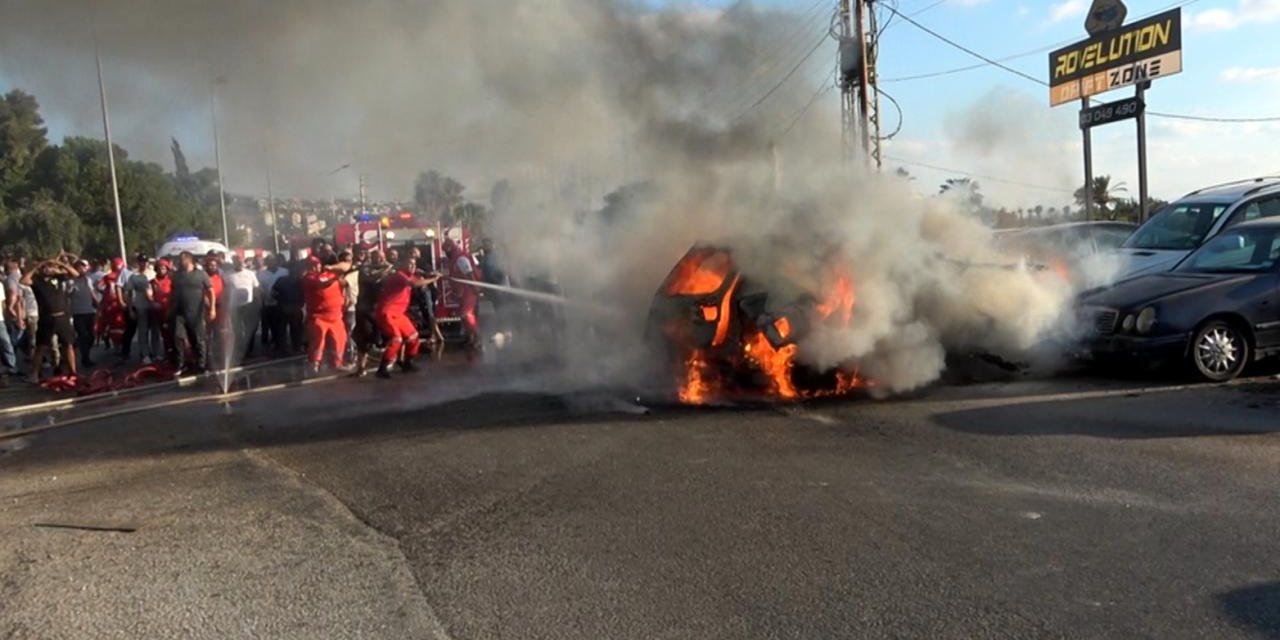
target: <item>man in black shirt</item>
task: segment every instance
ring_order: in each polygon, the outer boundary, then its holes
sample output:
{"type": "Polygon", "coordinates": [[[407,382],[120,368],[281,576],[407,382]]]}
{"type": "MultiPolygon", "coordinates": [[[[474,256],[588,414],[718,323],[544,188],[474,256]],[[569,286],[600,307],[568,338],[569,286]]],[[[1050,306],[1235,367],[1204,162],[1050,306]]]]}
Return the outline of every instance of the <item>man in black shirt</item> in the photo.
{"type": "Polygon", "coordinates": [[[284,331],[277,342],[283,350],[287,344],[291,355],[303,353],[304,296],[302,286],[302,277],[303,263],[293,262],[286,274],[275,281],[273,291],[280,310],[282,321],[281,326],[289,335],[287,342],[283,336],[284,331]]]}
{"type": "Polygon", "coordinates": [[[184,251],[179,257],[177,271],[171,276],[172,284],[169,325],[174,333],[174,339],[169,343],[175,345],[169,355],[170,363],[182,369],[184,349],[177,339],[182,335],[190,346],[194,362],[185,366],[188,373],[199,373],[205,370],[207,363],[207,323],[213,322],[218,314],[211,279],[206,272],[196,267],[194,255],[184,251]]]}
{"type": "Polygon", "coordinates": [[[38,381],[43,367],[44,360],[52,347],[55,335],[62,350],[62,360],[70,376],[75,376],[77,372],[75,349],[75,334],[68,313],[67,285],[79,274],[66,259],[66,255],[61,255],[56,259],[42,262],[22,277],[21,283],[32,288],[39,315],[36,331],[35,350],[32,361],[33,365],[31,376],[34,381],[38,381]]]}

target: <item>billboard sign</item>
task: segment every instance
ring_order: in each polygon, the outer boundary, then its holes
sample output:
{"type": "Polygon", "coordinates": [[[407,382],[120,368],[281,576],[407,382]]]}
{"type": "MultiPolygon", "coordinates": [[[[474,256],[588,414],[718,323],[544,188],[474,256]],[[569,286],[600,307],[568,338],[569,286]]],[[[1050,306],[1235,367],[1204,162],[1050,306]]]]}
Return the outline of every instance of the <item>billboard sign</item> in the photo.
{"type": "Polygon", "coordinates": [[[1055,106],[1115,89],[1182,72],[1181,43],[1181,9],[1174,9],[1103,33],[1049,53],[1050,105],[1055,106]]]}

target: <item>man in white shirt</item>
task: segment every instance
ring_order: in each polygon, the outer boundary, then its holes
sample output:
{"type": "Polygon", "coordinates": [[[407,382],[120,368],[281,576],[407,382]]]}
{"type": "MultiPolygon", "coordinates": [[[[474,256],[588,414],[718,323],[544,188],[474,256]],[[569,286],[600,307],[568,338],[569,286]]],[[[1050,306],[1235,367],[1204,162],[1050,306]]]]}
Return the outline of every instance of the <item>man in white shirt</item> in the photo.
{"type": "MultiPolygon", "coordinates": [[[[3,313],[0,313],[0,367],[4,367],[0,373],[14,375],[18,374],[16,355],[3,313]]],[[[0,308],[9,308],[7,293],[8,286],[6,282],[0,289],[0,308]]]]}
{"type": "Polygon", "coordinates": [[[226,296],[230,303],[228,308],[233,315],[230,319],[233,325],[235,344],[242,347],[242,357],[247,358],[251,353],[261,307],[259,281],[255,273],[245,267],[243,259],[237,254],[232,256],[230,272],[224,273],[224,285],[227,290],[226,296]]]}
{"type": "Polygon", "coordinates": [[[288,345],[282,343],[281,338],[283,334],[283,317],[275,296],[274,288],[275,282],[288,273],[281,265],[280,256],[272,255],[265,258],[265,268],[257,274],[262,304],[261,320],[262,324],[262,343],[264,350],[270,346],[278,352],[282,352],[288,349],[288,345]]]}

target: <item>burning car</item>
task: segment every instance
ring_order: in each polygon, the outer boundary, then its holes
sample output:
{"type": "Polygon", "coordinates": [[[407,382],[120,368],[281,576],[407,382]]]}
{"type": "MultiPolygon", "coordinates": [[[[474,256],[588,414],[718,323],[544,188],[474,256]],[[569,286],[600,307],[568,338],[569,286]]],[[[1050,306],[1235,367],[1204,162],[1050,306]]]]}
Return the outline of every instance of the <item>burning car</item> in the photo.
{"type": "Polygon", "coordinates": [[[651,306],[645,333],[668,358],[681,403],[702,404],[718,400],[748,398],[790,400],[845,393],[863,384],[852,364],[825,371],[816,371],[796,360],[800,340],[821,325],[848,326],[852,320],[854,297],[852,278],[832,255],[817,269],[785,270],[767,284],[759,278],[751,278],[738,267],[732,249],[717,245],[695,245],[680,259],[658,289],[651,306]]]}

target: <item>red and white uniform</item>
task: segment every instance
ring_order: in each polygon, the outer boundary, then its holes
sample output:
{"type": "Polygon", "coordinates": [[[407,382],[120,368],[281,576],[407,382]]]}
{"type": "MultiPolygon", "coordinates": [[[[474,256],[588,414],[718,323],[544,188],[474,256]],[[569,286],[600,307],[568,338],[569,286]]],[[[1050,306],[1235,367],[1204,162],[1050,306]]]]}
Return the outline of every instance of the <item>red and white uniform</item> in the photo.
{"type": "Polygon", "coordinates": [[[374,318],[379,330],[388,341],[383,359],[384,366],[395,362],[403,344],[406,358],[412,358],[417,355],[420,343],[417,329],[407,314],[414,282],[414,275],[403,271],[397,271],[384,279],[375,309],[374,318]]]}
{"type": "Polygon", "coordinates": [[[172,281],[170,274],[166,272],[163,276],[158,276],[152,280],[153,304],[150,314],[153,326],[159,327],[166,354],[173,350],[173,336],[168,324],[172,292],[172,281]]]}
{"type": "Polygon", "coordinates": [[[449,274],[452,280],[450,284],[458,302],[458,312],[465,330],[472,339],[478,338],[479,333],[477,312],[479,293],[476,287],[459,281],[457,279],[476,281],[480,279],[481,275],[477,264],[470,254],[463,251],[450,240],[446,242],[445,248],[449,264],[449,274]]]}
{"type": "Polygon", "coordinates": [[[113,270],[103,276],[98,286],[101,302],[99,306],[96,322],[96,333],[101,336],[105,335],[114,345],[122,344],[126,321],[126,309],[121,300],[121,285],[120,278],[122,271],[113,263],[113,270]]]}
{"type": "Polygon", "coordinates": [[[333,343],[333,366],[340,367],[346,346],[347,334],[343,315],[345,299],[340,276],[330,271],[311,271],[304,275],[302,281],[304,298],[307,314],[307,328],[309,355],[310,363],[318,365],[323,358],[327,340],[331,339],[333,343]]]}

